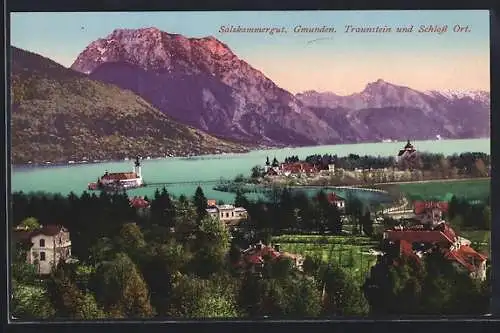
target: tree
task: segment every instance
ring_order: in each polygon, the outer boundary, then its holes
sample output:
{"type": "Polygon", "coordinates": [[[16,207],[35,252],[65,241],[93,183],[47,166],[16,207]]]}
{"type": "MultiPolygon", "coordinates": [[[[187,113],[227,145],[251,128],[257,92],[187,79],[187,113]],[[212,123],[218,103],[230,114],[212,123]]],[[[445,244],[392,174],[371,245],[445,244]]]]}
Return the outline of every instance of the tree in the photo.
{"type": "Polygon", "coordinates": [[[53,318],[55,314],[55,310],[52,305],[46,289],[41,286],[29,285],[13,281],[12,298],[10,305],[11,307],[10,311],[12,316],[17,319],[26,320],[37,320],[53,318]]]}
{"type": "Polygon", "coordinates": [[[125,223],[121,229],[119,237],[122,249],[124,249],[127,253],[132,254],[137,254],[137,252],[146,246],[146,242],[145,242],[143,233],[138,225],[134,223],[125,223]]]}
{"type": "Polygon", "coordinates": [[[486,166],[483,160],[483,159],[480,158],[475,161],[475,162],[472,169],[472,175],[476,177],[486,177],[488,174],[486,166]]]}
{"type": "Polygon", "coordinates": [[[105,310],[109,312],[114,318],[148,318],[153,316],[154,312],[151,305],[147,286],[136,266],[126,254],[122,253],[118,253],[113,261],[103,263],[98,268],[96,274],[96,293],[98,301],[103,305],[105,310]]]}
{"type": "Polygon", "coordinates": [[[217,219],[207,216],[201,221],[199,229],[196,233],[196,238],[195,245],[193,249],[194,257],[192,262],[193,272],[196,272],[198,276],[207,277],[214,273],[222,271],[226,264],[226,254],[228,253],[230,245],[230,235],[226,226],[217,219]]]}
{"type": "Polygon", "coordinates": [[[41,227],[39,222],[36,218],[32,217],[29,217],[25,219],[19,224],[19,227],[26,230],[27,231],[32,231],[40,228],[41,227]]]}
{"type": "Polygon", "coordinates": [[[196,318],[200,319],[207,318],[233,318],[239,316],[235,299],[235,289],[231,280],[214,277],[208,280],[201,279],[196,277],[182,275],[178,277],[174,283],[174,287],[172,293],[169,315],[175,318],[196,318]]]}
{"type": "Polygon", "coordinates": [[[320,293],[313,282],[309,278],[297,276],[296,277],[288,276],[289,277],[259,279],[251,274],[247,274],[243,281],[238,297],[238,304],[248,316],[252,317],[259,316],[284,317],[290,318],[305,317],[314,317],[318,315],[321,309],[320,302],[320,293]]]}
{"type": "Polygon", "coordinates": [[[48,283],[48,289],[50,297],[56,311],[56,316],[64,318],[78,319],[80,320],[85,319],[89,320],[94,319],[103,319],[105,315],[101,308],[97,304],[92,294],[82,292],[72,280],[72,276],[71,267],[61,262],[53,273],[48,283]]]}
{"type": "Polygon", "coordinates": [[[378,260],[377,264],[371,268],[370,274],[367,278],[363,286],[364,293],[370,307],[370,312],[377,315],[400,314],[410,314],[418,313],[420,306],[421,286],[424,275],[423,267],[412,257],[401,256],[395,259],[392,255],[386,254],[378,260]]]}
{"type": "Polygon", "coordinates": [[[285,187],[281,192],[281,196],[279,202],[279,207],[275,207],[279,210],[279,224],[278,228],[281,230],[286,230],[291,228],[295,226],[296,222],[295,214],[291,190],[285,187]]]}
{"type": "Polygon", "coordinates": [[[353,233],[358,234],[362,231],[360,230],[359,225],[359,220],[363,213],[363,202],[359,199],[350,193],[347,195],[346,204],[346,214],[351,216],[351,218],[353,226],[353,233]]]}
{"type": "Polygon", "coordinates": [[[322,296],[323,300],[322,306],[323,308],[322,312],[326,315],[342,316],[351,315],[364,315],[368,313],[368,305],[364,297],[360,288],[354,284],[354,283],[339,266],[333,265],[329,265],[321,267],[320,279],[323,292],[322,296]]]}
{"type": "Polygon", "coordinates": [[[145,255],[139,263],[140,269],[149,288],[151,293],[151,302],[159,316],[167,316],[170,308],[170,299],[172,292],[174,277],[186,272],[188,264],[192,258],[192,254],[188,250],[186,246],[172,238],[170,238],[160,244],[154,243],[149,245],[145,255]]]}
{"type": "Polygon", "coordinates": [[[485,206],[483,210],[483,228],[487,230],[491,230],[491,210],[490,206],[485,206]]]}
{"type": "Polygon", "coordinates": [[[198,221],[201,221],[207,214],[207,210],[206,212],[207,206],[207,199],[204,194],[202,188],[198,186],[195,193],[194,198],[194,205],[195,205],[198,218],[198,221]]]}
{"type": "Polygon", "coordinates": [[[251,177],[253,178],[257,178],[261,177],[264,173],[264,169],[260,166],[253,166],[251,170],[251,177]]]}
{"type": "Polygon", "coordinates": [[[240,189],[238,189],[236,193],[235,199],[234,203],[236,207],[242,207],[247,209],[250,205],[249,201],[248,200],[240,189]]]}
{"type": "Polygon", "coordinates": [[[91,262],[95,265],[103,261],[111,260],[115,246],[111,240],[111,239],[104,237],[98,239],[90,248],[89,250],[91,262]]]}
{"type": "Polygon", "coordinates": [[[365,234],[366,235],[371,237],[373,234],[374,229],[373,226],[373,221],[371,218],[370,210],[366,209],[360,220],[360,222],[362,229],[365,234]]]}

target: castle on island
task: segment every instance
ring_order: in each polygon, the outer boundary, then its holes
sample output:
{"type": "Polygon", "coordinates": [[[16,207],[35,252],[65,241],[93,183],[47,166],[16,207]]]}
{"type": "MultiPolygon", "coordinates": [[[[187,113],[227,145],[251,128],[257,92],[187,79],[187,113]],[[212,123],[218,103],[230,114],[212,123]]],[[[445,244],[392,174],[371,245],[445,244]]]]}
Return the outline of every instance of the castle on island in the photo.
{"type": "Polygon", "coordinates": [[[110,173],[106,171],[102,177],[98,178],[97,182],[91,183],[87,186],[90,190],[109,189],[128,189],[142,187],[144,184],[142,176],[142,168],[140,158],[138,155],[135,160],[132,172],[122,172],[110,173]]]}

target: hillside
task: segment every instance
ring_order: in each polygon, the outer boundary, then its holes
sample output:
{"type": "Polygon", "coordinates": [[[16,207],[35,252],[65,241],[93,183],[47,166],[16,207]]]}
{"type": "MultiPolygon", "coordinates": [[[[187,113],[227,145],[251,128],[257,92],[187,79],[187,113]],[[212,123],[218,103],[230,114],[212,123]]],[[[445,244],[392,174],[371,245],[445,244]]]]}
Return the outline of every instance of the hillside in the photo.
{"type": "Polygon", "coordinates": [[[113,85],[92,80],[85,75],[59,65],[51,60],[15,47],[11,47],[12,57],[11,89],[12,93],[12,164],[22,164],[30,161],[34,163],[87,160],[121,159],[139,154],[143,156],[162,156],[169,155],[182,156],[194,154],[246,151],[242,145],[225,141],[175,121],[132,92],[113,85]]]}
{"type": "Polygon", "coordinates": [[[155,28],[142,29],[116,29],[109,36],[92,42],[77,58],[71,68],[102,82],[112,83],[135,92],[163,112],[182,122],[219,136],[256,143],[275,145],[312,145],[332,142],[340,139],[338,133],[307,109],[302,109],[301,104],[291,93],[279,87],[270,79],[234,54],[228,46],[213,37],[191,38],[161,31],[155,28]]]}

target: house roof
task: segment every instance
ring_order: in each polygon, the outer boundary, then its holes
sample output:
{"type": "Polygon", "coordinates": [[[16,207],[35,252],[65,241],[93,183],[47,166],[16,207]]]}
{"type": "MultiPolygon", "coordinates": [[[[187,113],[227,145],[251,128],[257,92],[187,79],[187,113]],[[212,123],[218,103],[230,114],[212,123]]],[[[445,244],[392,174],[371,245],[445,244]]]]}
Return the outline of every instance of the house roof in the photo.
{"type": "Polygon", "coordinates": [[[317,171],[317,167],[312,164],[304,162],[296,162],[294,163],[285,163],[281,165],[281,169],[286,172],[296,173],[300,173],[301,171],[312,172],[317,171]]]}
{"type": "Polygon", "coordinates": [[[146,208],[150,206],[150,203],[143,198],[141,197],[135,197],[130,199],[130,205],[135,208],[146,208]]]}
{"type": "Polygon", "coordinates": [[[415,214],[420,214],[427,210],[428,209],[436,208],[444,212],[448,211],[448,202],[446,201],[424,201],[418,200],[420,201],[416,201],[413,203],[414,209],[415,214]]]}
{"type": "Polygon", "coordinates": [[[252,264],[259,264],[263,263],[263,261],[262,256],[256,255],[258,254],[252,254],[254,255],[249,255],[244,257],[244,260],[249,263],[252,264]]]}
{"type": "Polygon", "coordinates": [[[137,174],[134,172],[122,172],[120,173],[108,173],[101,177],[101,179],[108,180],[126,180],[139,178],[137,174]]]}
{"type": "Polygon", "coordinates": [[[12,234],[13,239],[16,241],[26,241],[30,239],[31,237],[31,233],[30,231],[20,230],[14,230],[12,234]]]}
{"type": "Polygon", "coordinates": [[[471,247],[466,245],[462,245],[457,251],[462,255],[465,257],[472,257],[481,261],[487,260],[487,256],[478,252],[471,247]]]}
{"type": "Polygon", "coordinates": [[[68,231],[67,229],[59,225],[46,225],[39,229],[32,232],[31,231],[30,237],[32,237],[42,234],[40,235],[53,236],[59,234],[60,232],[64,232],[68,231]]]}
{"type": "Polygon", "coordinates": [[[216,200],[212,199],[208,199],[207,201],[207,205],[208,207],[212,207],[216,206],[217,203],[216,200]]]}
{"type": "Polygon", "coordinates": [[[445,258],[455,261],[462,265],[464,267],[471,272],[473,272],[476,270],[476,266],[475,266],[466,259],[460,251],[456,250],[452,251],[448,251],[445,255],[445,258]]]}
{"type": "Polygon", "coordinates": [[[247,249],[242,252],[242,261],[248,264],[262,264],[264,261],[263,257],[269,256],[271,260],[276,260],[280,258],[286,258],[297,259],[301,256],[285,252],[279,252],[275,250],[272,246],[268,246],[262,245],[261,248],[253,247],[247,249]]]}
{"type": "Polygon", "coordinates": [[[235,207],[232,205],[224,204],[226,205],[220,205],[216,207],[220,210],[233,210],[235,207]]]}
{"type": "Polygon", "coordinates": [[[345,201],[345,199],[338,195],[334,192],[328,194],[328,201],[331,203],[341,201],[345,201]]]}

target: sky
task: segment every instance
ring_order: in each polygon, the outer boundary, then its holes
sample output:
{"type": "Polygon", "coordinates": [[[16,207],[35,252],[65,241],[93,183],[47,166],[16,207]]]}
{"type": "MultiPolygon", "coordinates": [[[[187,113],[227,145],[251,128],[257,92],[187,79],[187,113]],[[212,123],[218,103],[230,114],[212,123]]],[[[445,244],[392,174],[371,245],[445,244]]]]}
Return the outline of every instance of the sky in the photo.
{"type": "Polygon", "coordinates": [[[380,79],[419,90],[490,90],[489,13],[483,10],[467,11],[297,11],[263,12],[107,12],[51,13],[11,13],[11,44],[49,58],[67,67],[71,65],[81,51],[94,40],[105,37],[118,28],[135,28],[154,27],[167,32],[193,37],[213,36],[226,43],[237,56],[259,70],[281,87],[295,93],[308,90],[329,91],[345,96],[363,90],[367,83],[380,79]],[[268,27],[285,28],[287,33],[276,34],[262,33],[220,33],[220,27],[230,25],[253,28],[268,27]],[[357,27],[392,27],[391,33],[345,33],[346,25],[357,27]],[[297,33],[293,31],[296,26],[309,27],[335,27],[336,33],[297,33]],[[420,25],[448,25],[448,32],[439,34],[431,32],[424,33],[418,32],[420,25]],[[395,32],[397,27],[408,27],[413,25],[413,33],[395,32]],[[469,28],[468,32],[452,32],[456,25],[469,28]]]}

